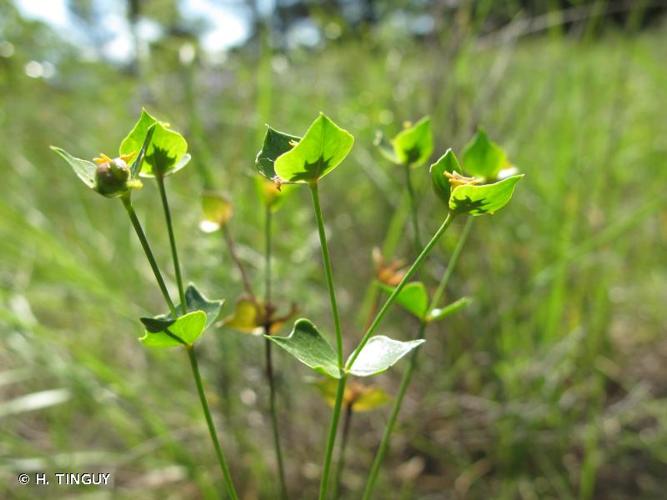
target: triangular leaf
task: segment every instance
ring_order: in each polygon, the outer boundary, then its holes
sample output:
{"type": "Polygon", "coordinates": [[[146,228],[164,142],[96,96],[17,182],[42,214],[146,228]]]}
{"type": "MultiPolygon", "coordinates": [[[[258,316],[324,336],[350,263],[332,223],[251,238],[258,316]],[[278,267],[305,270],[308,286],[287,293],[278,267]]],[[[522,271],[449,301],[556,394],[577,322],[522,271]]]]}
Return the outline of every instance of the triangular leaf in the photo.
{"type": "Polygon", "coordinates": [[[482,185],[468,184],[458,186],[452,191],[449,202],[449,206],[452,211],[460,214],[464,213],[476,216],[487,214],[492,214],[501,209],[511,200],[516,184],[524,175],[523,174],[513,176],[491,184],[482,185]]]}
{"type": "Polygon", "coordinates": [[[361,351],[349,370],[350,374],[362,377],[371,376],[384,372],[409,352],[424,343],[426,340],[420,339],[406,342],[394,340],[385,336],[380,335],[371,338],[361,351]]]}
{"type": "Polygon", "coordinates": [[[313,122],[302,138],[295,147],[277,158],[274,164],[275,172],[282,182],[303,183],[314,182],[328,174],[342,162],[350,151],[354,142],[353,136],[345,130],[339,127],[324,114],[320,114],[317,119],[313,122]]]}
{"type": "MultiPolygon", "coordinates": [[[[403,287],[396,298],[396,302],[419,319],[423,319],[427,313],[429,302],[428,293],[424,284],[420,282],[410,282],[403,287]]],[[[385,285],[381,285],[383,289],[388,293],[392,293],[394,288],[385,285]]]]}
{"type": "Polygon", "coordinates": [[[395,136],[392,142],[395,155],[399,163],[414,166],[419,166],[427,162],[431,155],[433,150],[433,142],[430,117],[427,116],[418,121],[417,123],[403,130],[395,136]]]}
{"type": "Polygon", "coordinates": [[[267,125],[267,129],[262,148],[258,153],[256,157],[256,169],[266,178],[272,180],[276,177],[276,173],[274,169],[274,163],[279,156],[291,150],[300,139],[299,137],[279,131],[267,125]]]}
{"type": "MultiPolygon", "coordinates": [[[[143,337],[139,339],[145,345],[151,347],[170,347],[184,345],[179,339],[188,345],[192,345],[199,337],[203,332],[206,326],[207,316],[205,312],[201,311],[194,311],[180,317],[170,325],[165,327],[162,331],[155,332],[147,329],[143,337]]],[[[160,321],[166,320],[164,317],[152,318],[157,321],[150,324],[152,330],[158,326],[160,321]]],[[[142,322],[146,323],[147,318],[142,318],[142,322]]]]}
{"type": "Polygon", "coordinates": [[[55,146],[51,146],[50,149],[51,149],[62,157],[71,167],[82,182],[91,189],[95,189],[95,179],[97,166],[93,162],[77,158],[73,156],[64,150],[55,146]]]}
{"type": "Polygon", "coordinates": [[[288,352],[297,359],[317,372],[335,378],[340,378],[340,373],[337,363],[336,354],[331,346],[312,323],[306,319],[300,319],[295,322],[294,327],[290,335],[286,337],[272,336],[265,336],[270,340],[288,352]]]}
{"type": "Polygon", "coordinates": [[[448,178],[445,174],[445,172],[457,172],[461,173],[461,168],[457,158],[452,150],[448,149],[430,168],[430,172],[433,188],[437,196],[447,204],[449,201],[451,190],[451,185],[448,178]]]}
{"type": "Polygon", "coordinates": [[[463,168],[465,172],[471,175],[489,180],[495,180],[499,172],[508,165],[506,154],[502,148],[490,140],[484,130],[479,129],[475,135],[465,148],[463,154],[463,168]]]}
{"type": "Polygon", "coordinates": [[[147,149],[140,173],[141,177],[154,177],[157,171],[165,175],[171,175],[184,167],[189,162],[190,157],[187,153],[188,146],[184,137],[179,133],[168,128],[168,124],[157,120],[143,109],[140,118],[128,135],[122,142],[119,150],[121,154],[139,153],[150,127],[155,126],[152,140],[147,149]]]}
{"type": "Polygon", "coordinates": [[[186,307],[188,311],[203,311],[206,315],[206,319],[205,330],[217,320],[225,300],[210,300],[201,293],[194,284],[189,284],[185,291],[185,297],[186,307]]]}
{"type": "Polygon", "coordinates": [[[177,320],[161,316],[156,317],[141,317],[140,320],[144,325],[146,330],[151,333],[157,333],[163,331],[171,326],[177,320]]]}
{"type": "Polygon", "coordinates": [[[459,311],[467,306],[472,303],[472,299],[468,297],[462,297],[454,302],[449,304],[442,308],[435,308],[430,311],[427,317],[427,321],[431,322],[435,321],[439,321],[459,311]]]}

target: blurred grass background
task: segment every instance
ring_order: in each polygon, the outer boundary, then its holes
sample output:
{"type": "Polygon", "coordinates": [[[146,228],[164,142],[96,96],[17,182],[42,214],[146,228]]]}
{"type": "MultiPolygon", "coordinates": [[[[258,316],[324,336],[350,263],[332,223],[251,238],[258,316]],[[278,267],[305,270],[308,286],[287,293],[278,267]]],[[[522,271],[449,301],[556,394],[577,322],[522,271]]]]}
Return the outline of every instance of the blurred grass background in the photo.
{"type": "MultiPolygon", "coordinates": [[[[320,109],[356,136],[356,144],[347,162],[321,185],[348,353],[360,336],[366,287],[374,275],[370,248],[385,245],[389,257],[411,257],[409,225],[401,210],[403,173],[383,160],[372,144],[377,129],[393,136],[405,121],[431,114],[438,156],[449,146],[459,152],[479,124],[507,149],[513,162],[527,175],[510,206],[494,217],[476,219],[467,247],[447,291],[449,301],[465,294],[476,299],[472,308],[431,329],[379,483],[377,498],[649,498],[663,498],[667,482],[667,342],[665,335],[667,212],[665,204],[667,137],[667,28],[650,2],[379,2],[377,20],[353,25],[335,3],[294,2],[323,36],[311,45],[279,43],[281,31],[258,15],[254,35],[241,45],[211,55],[198,46],[198,24],[186,31],[175,1],[128,2],[130,26],[146,16],[164,25],[163,35],[149,43],[138,38],[139,56],[111,62],[67,41],[63,30],[29,18],[12,1],[0,1],[0,497],[84,498],[217,498],[222,487],[185,357],[178,351],[148,351],[138,343],[140,315],[162,312],[161,298],[120,204],[87,190],[47,147],[55,143],[82,157],[113,153],[143,106],[185,133],[193,155],[193,164],[168,182],[186,279],[200,285],[209,296],[227,298],[226,314],[241,292],[240,278],[219,235],[198,232],[203,172],[232,198],[236,210],[231,225],[242,258],[261,287],[263,214],[254,192],[253,163],[266,123],[300,135],[320,109]],[[113,489],[19,489],[14,478],[19,471],[99,471],[114,473],[113,489]],[[396,14],[429,20],[430,30],[398,29],[396,14]],[[384,239],[395,216],[395,241],[384,239]]],[[[273,498],[276,491],[260,339],[217,328],[206,335],[199,348],[207,387],[237,483],[245,498],[273,498]]],[[[306,191],[290,196],[275,220],[274,294],[279,303],[299,302],[302,313],[332,333],[315,227],[306,191]]],[[[289,485],[296,498],[314,498],[330,409],[305,379],[308,371],[276,352],[280,414],[289,485]]],[[[343,488],[345,497],[357,499],[386,418],[387,408],[355,416],[343,488]]],[[[149,183],[134,201],[159,258],[171,281],[169,250],[155,187],[149,183]]],[[[417,179],[423,228],[433,232],[444,214],[422,170],[417,179]]],[[[456,222],[420,276],[433,287],[445,267],[463,224],[456,222]]],[[[382,333],[408,340],[418,326],[398,308],[382,326],[382,333]]],[[[69,2],[75,13],[88,12],[88,29],[104,38],[104,20],[95,15],[96,2],[69,2]]],[[[396,389],[403,364],[378,380],[390,394],[396,389]]]]}

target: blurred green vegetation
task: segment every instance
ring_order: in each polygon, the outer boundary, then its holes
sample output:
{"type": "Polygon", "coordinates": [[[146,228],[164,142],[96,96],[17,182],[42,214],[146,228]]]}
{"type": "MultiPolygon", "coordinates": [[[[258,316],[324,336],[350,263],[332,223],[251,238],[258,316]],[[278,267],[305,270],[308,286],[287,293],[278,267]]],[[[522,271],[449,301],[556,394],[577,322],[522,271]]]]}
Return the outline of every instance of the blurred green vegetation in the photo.
{"type": "MultiPolygon", "coordinates": [[[[667,105],[666,28],[659,23],[638,32],[632,22],[593,29],[588,18],[565,30],[560,23],[531,37],[511,28],[480,33],[476,18],[453,17],[445,36],[425,41],[383,30],[309,50],[271,51],[264,45],[231,51],[221,65],[199,54],[187,63],[192,41],[170,36],[155,44],[136,72],[84,57],[45,25],[20,19],[11,6],[4,6],[0,79],[0,497],[31,498],[38,490],[16,487],[17,471],[109,471],[115,476],[113,490],[84,490],[94,498],[215,498],[222,487],[185,357],[180,352],[147,350],[137,342],[140,315],[162,312],[161,297],[120,204],[87,191],[47,146],[57,144],[84,158],[114,152],[143,105],[185,133],[190,143],[193,164],[168,181],[186,280],[196,282],[209,296],[227,298],[227,314],[243,287],[219,233],[205,235],[198,230],[202,184],[210,184],[229,193],[236,211],[229,227],[258,288],[262,282],[263,216],[251,176],[265,122],[299,135],[321,109],[357,137],[351,157],[321,186],[348,352],[360,335],[368,304],[365,291],[374,276],[370,248],[383,245],[387,257],[412,257],[401,171],[383,160],[372,144],[377,129],[393,135],[404,121],[431,114],[437,154],[452,146],[458,152],[481,124],[527,175],[510,206],[498,215],[476,221],[467,247],[447,291],[447,297],[474,296],[474,305],[431,330],[378,486],[377,498],[662,498],[667,484],[667,339],[665,333],[667,214],[666,203],[667,105]],[[53,60],[57,71],[50,78],[30,78],[26,64],[53,60]]],[[[276,485],[259,338],[217,328],[206,335],[199,348],[207,387],[243,498],[273,498],[276,485]]],[[[316,231],[306,192],[296,190],[275,218],[274,297],[285,307],[298,301],[301,312],[332,334],[316,231]]],[[[296,498],[312,498],[316,493],[329,409],[292,359],[276,352],[280,415],[289,486],[296,498]]],[[[386,409],[355,415],[343,488],[346,498],[357,498],[385,421],[386,409]]],[[[159,259],[171,280],[168,242],[154,185],[148,183],[134,200],[159,259]]],[[[424,233],[435,229],[444,214],[423,170],[416,175],[424,233]]],[[[420,276],[431,288],[442,273],[463,225],[458,220],[420,276]]],[[[411,339],[418,325],[397,307],[380,331],[396,338],[411,339]]],[[[402,364],[380,379],[388,394],[395,392],[402,364]]],[[[85,491],[49,488],[38,493],[49,499],[85,491]]]]}

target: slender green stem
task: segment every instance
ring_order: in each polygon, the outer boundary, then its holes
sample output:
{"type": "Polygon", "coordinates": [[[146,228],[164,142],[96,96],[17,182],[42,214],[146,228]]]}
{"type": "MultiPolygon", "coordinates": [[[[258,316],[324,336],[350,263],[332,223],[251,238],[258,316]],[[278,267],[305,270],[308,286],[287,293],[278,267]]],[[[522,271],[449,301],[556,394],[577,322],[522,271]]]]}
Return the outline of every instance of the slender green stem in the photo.
{"type": "Polygon", "coordinates": [[[174,268],[175,274],[181,305],[182,314],[187,314],[187,309],[179,259],[176,244],[172,221],[171,213],[165,187],[163,175],[156,175],[156,179],[158,186],[162,203],[164,214],[168,232],[174,268]]]}
{"type": "Polygon", "coordinates": [[[411,172],[412,168],[409,164],[405,164],[404,169],[406,177],[406,184],[410,202],[410,208],[414,235],[413,236],[416,252],[419,252],[422,247],[420,234],[418,212],[417,201],[412,179],[411,172]]]}
{"type": "Polygon", "coordinates": [[[328,433],[327,444],[323,466],[322,476],[320,485],[319,500],[326,500],[333,452],[339,422],[340,418],[343,400],[347,379],[347,374],[343,374],[339,380],[338,383],[335,401],[328,433]]]}
{"type": "Polygon", "coordinates": [[[345,458],[346,450],[353,412],[353,405],[348,403],[345,408],[345,412],[344,416],[342,434],[339,450],[337,464],[337,469],[334,484],[333,494],[332,498],[335,500],[339,499],[340,493],[341,481],[345,466],[345,458]]]}
{"type": "Polygon", "coordinates": [[[444,294],[445,289],[454,270],[464,246],[468,238],[474,218],[470,216],[468,216],[456,246],[450,258],[446,269],[431,299],[430,309],[437,307],[444,294]]]}
{"type": "Polygon", "coordinates": [[[452,213],[449,213],[437,231],[423,249],[411,266],[406,272],[403,278],[390,295],[378,312],[375,318],[365,333],[357,347],[346,363],[346,368],[349,369],[357,358],[363,348],[378,328],[382,320],[400,292],[420,267],[427,257],[432,249],[440,238],[446,231],[455,217],[452,213]]]}
{"type": "Polygon", "coordinates": [[[310,184],[314,211],[316,216],[323,262],[329,294],[335,328],[338,366],[341,372],[341,377],[338,384],[336,400],[332,415],[323,465],[319,496],[319,500],[325,500],[327,492],[332,459],[345,386],[347,377],[343,373],[344,366],[342,333],[340,317],[336,298],[332,268],[319,196],[317,181],[310,184]]]}
{"type": "MultiPolygon", "coordinates": [[[[369,473],[362,500],[369,500],[374,490],[381,466],[390,444],[390,440],[407,390],[411,382],[417,363],[419,350],[415,350],[411,355],[409,364],[404,373],[387,423],[384,430],[382,438],[369,473]]],[[[438,305],[459,258],[468,237],[472,224],[473,217],[469,217],[450,259],[447,267],[430,302],[428,310],[432,309],[438,305]]],[[[417,339],[424,338],[428,322],[421,321],[417,339]]]]}
{"type": "MultiPolygon", "coordinates": [[[[285,500],[288,498],[283,457],[281,448],[276,403],[276,391],[272,359],[272,343],[269,339],[265,339],[265,354],[266,376],[269,387],[269,405],[273,439],[279,476],[281,494],[281,498],[285,500]]],[[[265,309],[268,315],[272,308],[271,301],[271,264],[272,246],[271,209],[267,206],[265,217],[265,242],[266,246],[265,253],[265,309]]],[[[267,317],[264,327],[264,331],[265,335],[270,335],[271,331],[270,318],[267,317]]]]}
{"type": "Polygon", "coordinates": [[[310,184],[314,209],[317,221],[321,249],[324,267],[332,311],[335,328],[338,363],[339,368],[343,368],[343,347],[341,323],[337,303],[333,278],[333,273],[325,230],[324,222],[320,204],[318,185],[316,181],[310,184]]]}
{"type": "Polygon", "coordinates": [[[196,356],[192,346],[186,347],[189,358],[198,393],[207,424],[211,440],[212,440],[223,476],[225,481],[225,486],[229,497],[233,500],[237,500],[238,496],[234,486],[230,471],[223,452],[210,411],[207,399],[205,394],[196,356]]]}
{"type": "Polygon", "coordinates": [[[154,255],[138,218],[129,197],[122,197],[121,199],[136,233],[156,279],[161,292],[171,312],[175,317],[177,315],[175,306],[170,296],[154,255]]]}

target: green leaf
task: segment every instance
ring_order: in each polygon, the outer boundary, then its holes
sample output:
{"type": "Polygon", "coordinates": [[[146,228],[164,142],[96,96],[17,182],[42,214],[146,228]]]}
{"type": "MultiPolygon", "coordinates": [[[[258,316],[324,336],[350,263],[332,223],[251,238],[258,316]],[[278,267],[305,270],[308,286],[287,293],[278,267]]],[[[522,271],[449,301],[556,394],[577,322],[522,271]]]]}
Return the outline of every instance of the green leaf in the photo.
{"type": "Polygon", "coordinates": [[[511,200],[516,184],[525,175],[519,174],[491,184],[481,185],[467,184],[456,187],[452,192],[449,202],[449,206],[452,211],[459,214],[464,213],[476,216],[487,214],[492,214],[501,209],[511,200]]]}
{"type": "Polygon", "coordinates": [[[447,204],[449,201],[451,190],[451,185],[448,178],[446,177],[445,172],[457,172],[461,173],[461,168],[457,158],[452,150],[448,149],[436,162],[431,165],[430,172],[433,188],[437,196],[447,204]]]}
{"type": "Polygon", "coordinates": [[[472,303],[472,299],[468,297],[462,297],[454,302],[442,308],[435,308],[431,310],[426,318],[428,322],[439,321],[457,312],[466,307],[471,303],[472,303]]]}
{"type": "Polygon", "coordinates": [[[151,347],[171,347],[185,344],[192,345],[199,337],[203,332],[207,323],[207,316],[205,312],[198,310],[179,317],[175,321],[163,317],[149,318],[141,318],[142,322],[147,326],[144,336],[139,339],[145,345],[151,347]],[[159,331],[151,331],[159,328],[161,321],[166,328],[159,331]],[[174,321],[169,325],[165,325],[169,321],[174,321]]]}
{"type": "Polygon", "coordinates": [[[62,157],[71,167],[82,182],[91,189],[95,189],[96,182],[95,179],[97,167],[93,162],[74,157],[63,149],[51,145],[50,149],[51,149],[62,157]]]}
{"type": "Polygon", "coordinates": [[[373,144],[378,148],[378,150],[383,157],[391,162],[396,164],[400,164],[400,162],[396,156],[392,143],[386,140],[385,136],[381,131],[377,131],[373,144]]]}
{"type": "Polygon", "coordinates": [[[422,339],[410,341],[397,341],[385,336],[378,335],[371,338],[361,351],[349,370],[352,375],[361,377],[372,376],[384,372],[408,353],[426,341],[422,339]]]}
{"type": "Polygon", "coordinates": [[[256,157],[256,167],[260,174],[271,180],[277,177],[274,168],[274,164],[277,158],[283,154],[291,150],[301,139],[297,136],[291,135],[277,130],[267,125],[267,129],[262,148],[258,153],[256,157]]]}
{"type": "Polygon", "coordinates": [[[151,333],[156,333],[161,332],[170,327],[176,320],[172,319],[162,316],[156,317],[141,317],[140,320],[144,325],[146,330],[151,333]]]}
{"type": "Polygon", "coordinates": [[[143,109],[140,118],[128,135],[122,142],[119,150],[121,155],[137,153],[141,150],[150,127],[155,125],[152,141],[147,149],[140,173],[141,177],[154,177],[157,172],[165,176],[173,174],[184,167],[189,161],[191,156],[187,154],[188,145],[184,137],[179,133],[168,128],[168,124],[157,120],[143,109]]]}
{"type": "Polygon", "coordinates": [[[282,182],[301,183],[314,182],[328,174],[342,162],[350,151],[354,142],[353,136],[345,130],[339,127],[324,114],[320,114],[318,118],[313,122],[303,137],[294,148],[278,157],[274,164],[276,174],[282,182]]]}
{"type": "Polygon", "coordinates": [[[498,174],[501,170],[509,165],[506,154],[502,148],[490,140],[484,130],[479,129],[475,135],[465,148],[463,154],[463,167],[466,173],[475,176],[491,180],[495,180],[498,174]]]}
{"type": "Polygon", "coordinates": [[[340,378],[340,372],[337,363],[336,354],[331,346],[312,323],[306,319],[300,319],[295,322],[294,327],[290,335],[286,337],[274,336],[264,336],[275,343],[303,363],[317,372],[336,379],[340,378]]]}
{"type": "MultiPolygon", "coordinates": [[[[424,284],[420,282],[410,282],[403,287],[396,298],[396,302],[419,319],[423,319],[427,313],[429,302],[428,293],[424,284]]],[[[381,287],[388,293],[392,293],[395,288],[381,284],[381,287]]]]}
{"type": "Polygon", "coordinates": [[[427,162],[431,155],[433,150],[433,142],[430,117],[426,116],[412,126],[405,129],[396,135],[392,141],[395,155],[399,163],[414,166],[418,166],[427,162]]]}
{"type": "MultiPolygon", "coordinates": [[[[203,311],[206,315],[205,330],[217,320],[225,300],[210,300],[201,293],[194,284],[189,284],[185,291],[185,299],[187,311],[203,311]]],[[[176,306],[178,311],[180,306],[176,306]]]]}

